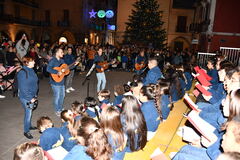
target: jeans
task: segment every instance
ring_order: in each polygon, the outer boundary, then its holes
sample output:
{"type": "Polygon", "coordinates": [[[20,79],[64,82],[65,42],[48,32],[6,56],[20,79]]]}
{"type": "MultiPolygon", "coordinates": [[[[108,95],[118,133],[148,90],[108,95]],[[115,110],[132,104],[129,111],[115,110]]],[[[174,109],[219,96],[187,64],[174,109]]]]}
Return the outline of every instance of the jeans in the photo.
{"type": "Polygon", "coordinates": [[[70,88],[71,86],[72,88],[72,82],[74,75],[74,70],[71,70],[69,74],[66,78],[65,85],[66,89],[70,88]]]}
{"type": "Polygon", "coordinates": [[[52,89],[54,94],[54,102],[53,102],[54,104],[55,112],[61,112],[63,108],[64,99],[65,95],[65,86],[63,85],[55,85],[51,84],[52,89]]]}
{"type": "Polygon", "coordinates": [[[123,62],[122,64],[122,68],[125,69],[126,69],[126,67],[127,63],[123,62]]]}
{"type": "Polygon", "coordinates": [[[98,82],[97,87],[97,92],[99,92],[101,90],[105,89],[106,84],[106,80],[105,73],[103,72],[99,73],[96,73],[97,78],[98,82]]]}
{"type": "Polygon", "coordinates": [[[26,133],[30,131],[31,123],[32,113],[32,109],[28,108],[27,102],[29,102],[28,100],[21,98],[20,99],[21,103],[24,110],[24,132],[26,133]]]}

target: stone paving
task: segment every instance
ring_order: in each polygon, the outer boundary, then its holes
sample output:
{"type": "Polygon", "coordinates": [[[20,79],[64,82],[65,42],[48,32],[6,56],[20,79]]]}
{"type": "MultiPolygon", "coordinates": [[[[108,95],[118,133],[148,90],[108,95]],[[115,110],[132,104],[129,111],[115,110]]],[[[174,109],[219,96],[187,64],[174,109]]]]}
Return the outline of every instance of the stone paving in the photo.
{"type": "MultiPolygon", "coordinates": [[[[13,152],[15,147],[20,144],[24,142],[31,141],[37,141],[40,135],[38,131],[33,131],[31,132],[34,137],[34,140],[29,140],[23,136],[23,109],[20,104],[20,102],[17,97],[13,97],[11,91],[7,91],[4,95],[7,97],[4,99],[0,99],[0,109],[1,107],[0,114],[0,160],[11,160],[13,157],[13,152]]],[[[39,105],[37,109],[33,113],[32,121],[33,125],[36,125],[36,122],[39,117],[45,115],[50,117],[53,121],[55,126],[58,127],[60,126],[60,118],[54,114],[54,109],[52,104],[53,96],[51,88],[49,84],[49,78],[44,78],[40,80],[39,88],[40,88],[38,97],[39,101],[39,105]]],[[[76,100],[83,101],[87,94],[87,82],[83,87],[82,84],[85,78],[85,74],[80,75],[79,73],[75,73],[75,76],[73,82],[73,87],[77,90],[70,93],[66,93],[65,101],[64,102],[64,106],[66,109],[70,108],[72,102],[76,100]]],[[[110,71],[106,72],[107,84],[106,88],[112,91],[114,85],[119,84],[123,84],[132,79],[133,73],[127,72],[110,71]]],[[[96,98],[96,90],[97,80],[95,74],[92,74],[89,87],[89,95],[96,98]]],[[[113,93],[110,98],[113,99],[113,93]]]]}

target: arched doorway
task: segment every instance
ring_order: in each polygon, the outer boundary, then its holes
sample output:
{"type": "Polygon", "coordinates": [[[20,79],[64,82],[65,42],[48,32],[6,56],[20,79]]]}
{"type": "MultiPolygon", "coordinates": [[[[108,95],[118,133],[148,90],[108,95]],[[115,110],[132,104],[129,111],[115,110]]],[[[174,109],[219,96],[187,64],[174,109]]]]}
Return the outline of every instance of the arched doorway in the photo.
{"type": "Polygon", "coordinates": [[[173,40],[172,41],[170,45],[171,49],[175,51],[177,51],[175,50],[181,51],[187,48],[190,48],[191,43],[190,43],[188,39],[184,37],[177,37],[173,40]]]}
{"type": "Polygon", "coordinates": [[[72,32],[68,31],[64,31],[61,35],[60,37],[59,35],[59,39],[61,37],[65,37],[67,39],[67,43],[74,44],[76,43],[76,41],[75,37],[72,32]]]}

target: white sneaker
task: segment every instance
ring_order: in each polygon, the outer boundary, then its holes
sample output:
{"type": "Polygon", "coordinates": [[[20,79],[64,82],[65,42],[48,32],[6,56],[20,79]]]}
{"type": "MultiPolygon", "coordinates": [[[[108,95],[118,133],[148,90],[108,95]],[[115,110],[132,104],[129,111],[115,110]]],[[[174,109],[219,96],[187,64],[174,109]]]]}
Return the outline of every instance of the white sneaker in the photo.
{"type": "Polygon", "coordinates": [[[5,98],[5,96],[4,95],[0,95],[0,98],[5,98]]]}
{"type": "Polygon", "coordinates": [[[75,89],[71,87],[68,89],[71,91],[75,91],[75,89]]]}
{"type": "Polygon", "coordinates": [[[70,93],[70,89],[68,89],[70,88],[66,89],[66,93],[70,93]]]}

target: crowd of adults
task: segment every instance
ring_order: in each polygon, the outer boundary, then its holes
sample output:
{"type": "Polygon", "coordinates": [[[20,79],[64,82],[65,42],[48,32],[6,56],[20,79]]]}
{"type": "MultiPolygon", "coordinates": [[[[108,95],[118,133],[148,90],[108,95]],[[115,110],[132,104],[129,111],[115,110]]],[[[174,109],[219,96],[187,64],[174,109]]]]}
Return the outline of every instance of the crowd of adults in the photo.
{"type": "MultiPolygon", "coordinates": [[[[56,47],[61,48],[64,53],[63,59],[69,64],[75,61],[76,57],[80,57],[80,63],[76,65],[75,70],[81,73],[89,70],[94,62],[94,58],[100,47],[106,61],[114,61],[110,69],[116,70],[131,71],[135,72],[131,83],[113,85],[114,94],[108,89],[101,89],[98,93],[98,97],[86,97],[84,102],[80,102],[76,101],[68,106],[72,109],[58,111],[62,121],[62,127],[53,127],[53,122],[50,117],[41,116],[37,122],[37,127],[41,133],[39,143],[33,143],[27,142],[18,146],[15,150],[14,155],[14,160],[38,159],[42,160],[45,156],[50,160],[52,155],[48,153],[61,146],[66,151],[65,160],[84,159],[107,160],[113,159],[119,160],[124,158],[125,153],[130,152],[135,152],[143,149],[148,141],[150,141],[155,135],[159,125],[167,121],[173,107],[178,107],[173,104],[183,98],[186,92],[191,93],[190,89],[193,87],[194,74],[198,75],[197,70],[192,69],[197,65],[196,60],[196,54],[188,50],[172,52],[168,50],[160,50],[152,48],[143,48],[132,45],[118,47],[109,45],[99,46],[88,45],[56,44],[51,45],[47,44],[40,44],[33,41],[28,42],[25,35],[15,45],[11,42],[7,42],[3,43],[1,53],[1,66],[7,68],[13,65],[19,65],[24,64],[35,71],[39,77],[44,76],[48,77],[48,62],[56,55],[60,54],[59,50],[55,50],[56,47]],[[31,60],[25,60],[26,55],[32,58],[36,63],[35,68],[31,60]],[[145,66],[136,71],[136,65],[145,66]],[[68,62],[70,54],[75,58],[68,62]],[[111,94],[115,96],[114,100],[109,99],[111,94]]],[[[220,55],[208,60],[207,64],[203,71],[210,77],[208,81],[210,84],[206,86],[202,83],[203,88],[212,94],[209,97],[202,94],[196,95],[196,102],[199,108],[199,116],[208,123],[215,127],[214,133],[216,137],[212,142],[197,132],[200,138],[189,141],[189,145],[184,146],[173,158],[175,160],[190,159],[195,160],[232,159],[239,159],[240,155],[239,149],[240,129],[240,69],[220,55]]],[[[66,89],[67,93],[74,90],[70,84],[66,89]]],[[[33,126],[28,126],[28,132],[32,129],[37,129],[33,126]]],[[[30,135],[24,135],[29,139],[34,138],[30,135]]],[[[188,127],[193,128],[193,126],[186,124],[188,127]]]]}

